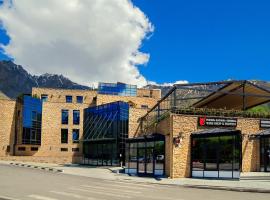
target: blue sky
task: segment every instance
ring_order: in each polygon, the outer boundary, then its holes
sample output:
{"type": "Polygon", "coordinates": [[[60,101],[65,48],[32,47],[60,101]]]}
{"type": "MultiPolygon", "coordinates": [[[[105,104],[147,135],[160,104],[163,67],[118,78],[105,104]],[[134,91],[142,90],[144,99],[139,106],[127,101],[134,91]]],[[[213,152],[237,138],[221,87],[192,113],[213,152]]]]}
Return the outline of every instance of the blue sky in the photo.
{"type": "MultiPolygon", "coordinates": [[[[150,39],[144,40],[141,50],[150,54],[150,62],[145,66],[139,67],[140,72],[149,80],[155,81],[159,83],[168,82],[173,82],[179,80],[186,80],[190,82],[212,81],[230,79],[254,79],[269,80],[270,68],[270,1],[268,0],[207,0],[168,0],[164,1],[160,0],[133,0],[134,4],[140,8],[149,18],[152,23],[156,27],[150,39]]],[[[4,44],[8,44],[8,38],[4,30],[0,30],[0,43],[4,44]]],[[[0,59],[9,59],[0,52],[0,59]]]]}

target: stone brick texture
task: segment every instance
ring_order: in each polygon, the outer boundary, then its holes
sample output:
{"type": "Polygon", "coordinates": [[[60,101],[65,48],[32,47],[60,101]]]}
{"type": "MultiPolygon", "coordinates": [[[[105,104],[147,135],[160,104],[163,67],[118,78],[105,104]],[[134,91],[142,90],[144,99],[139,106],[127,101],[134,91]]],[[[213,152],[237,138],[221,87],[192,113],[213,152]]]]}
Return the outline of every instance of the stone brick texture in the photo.
{"type": "Polygon", "coordinates": [[[136,137],[138,134],[140,123],[139,118],[146,114],[148,110],[146,107],[142,108],[142,105],[146,105],[150,108],[157,103],[161,95],[160,90],[156,90],[138,89],[138,97],[129,97],[109,95],[99,95],[95,90],[70,90],[62,89],[40,88],[32,88],[32,95],[39,98],[43,95],[48,95],[48,101],[43,103],[42,120],[41,145],[22,145],[22,105],[20,102],[3,100],[0,101],[0,123],[1,127],[0,132],[0,159],[6,160],[39,162],[56,163],[76,163],[81,162],[82,156],[82,142],[78,143],[73,143],[72,138],[72,129],[79,129],[80,139],[82,139],[83,131],[83,110],[88,107],[119,101],[127,102],[130,104],[129,117],[129,137],[136,137]],[[61,120],[61,113],[62,109],[69,110],[69,125],[62,125],[61,120]],[[68,144],[61,144],[61,128],[68,129],[68,144]],[[80,125],[73,125],[73,110],[80,110],[80,125]],[[13,145],[14,144],[15,126],[15,120],[17,120],[17,136],[16,145],[13,145]],[[68,95],[73,97],[73,103],[66,103],[66,96],[68,95]],[[83,96],[83,103],[76,103],[76,96],[83,96]],[[13,146],[14,146],[14,152],[7,153],[8,145],[12,152],[13,146]],[[61,151],[61,148],[67,148],[69,151],[61,151]],[[79,147],[79,151],[75,152],[71,149],[75,149],[79,147]],[[20,111],[20,114],[16,117],[16,112],[20,111]],[[33,151],[33,147],[39,148],[33,151]],[[22,147],[26,149],[22,151],[22,147]]]}
{"type": "MultiPolygon", "coordinates": [[[[172,178],[190,177],[191,173],[190,169],[191,155],[191,141],[190,136],[193,132],[197,132],[203,128],[198,127],[198,116],[193,115],[189,115],[171,114],[169,117],[159,123],[155,128],[155,132],[157,132],[165,135],[166,141],[166,175],[172,178]],[[179,136],[180,133],[183,137],[183,140],[179,147],[173,144],[173,138],[179,136]]],[[[255,134],[261,131],[259,126],[260,120],[252,118],[238,118],[236,130],[240,130],[243,138],[242,143],[242,171],[245,172],[260,171],[260,159],[259,140],[252,139],[249,135],[255,134]]],[[[206,127],[210,129],[214,127],[206,127]]]]}
{"type": "Polygon", "coordinates": [[[16,101],[10,100],[0,100],[0,157],[2,157],[10,155],[12,152],[14,141],[15,123],[16,105],[16,101]]]}

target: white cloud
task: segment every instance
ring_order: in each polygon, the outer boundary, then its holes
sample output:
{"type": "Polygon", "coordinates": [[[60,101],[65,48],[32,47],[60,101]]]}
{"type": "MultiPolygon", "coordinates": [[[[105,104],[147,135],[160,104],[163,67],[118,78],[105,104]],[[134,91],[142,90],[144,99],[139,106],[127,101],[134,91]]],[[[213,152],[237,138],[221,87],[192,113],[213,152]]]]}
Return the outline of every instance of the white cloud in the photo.
{"type": "Polygon", "coordinates": [[[10,5],[11,0],[6,0],[0,9],[0,19],[3,25],[11,39],[10,43],[6,46],[2,47],[6,54],[14,58],[15,62],[23,66],[33,74],[53,73],[62,74],[79,83],[88,84],[99,81],[113,82],[118,81],[135,84],[142,85],[147,83],[146,79],[140,74],[137,65],[145,65],[149,59],[149,54],[143,53],[139,51],[143,39],[147,38],[147,34],[153,32],[153,27],[143,12],[138,8],[134,6],[130,0],[24,0],[13,0],[10,5]]]}
{"type": "Polygon", "coordinates": [[[185,80],[179,80],[173,83],[165,83],[167,82],[160,84],[159,84],[153,81],[148,81],[147,84],[155,85],[160,86],[172,86],[176,84],[188,84],[189,82],[185,80]]]}

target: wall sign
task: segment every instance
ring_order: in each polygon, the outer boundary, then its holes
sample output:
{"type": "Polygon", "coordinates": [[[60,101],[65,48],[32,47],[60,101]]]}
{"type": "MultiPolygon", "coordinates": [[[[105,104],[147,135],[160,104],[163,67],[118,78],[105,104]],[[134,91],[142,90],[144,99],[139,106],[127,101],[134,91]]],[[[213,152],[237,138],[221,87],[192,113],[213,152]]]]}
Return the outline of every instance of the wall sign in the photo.
{"type": "Polygon", "coordinates": [[[270,120],[265,119],[267,120],[261,119],[260,122],[260,127],[263,128],[270,128],[270,120]]]}
{"type": "Polygon", "coordinates": [[[237,119],[233,118],[223,118],[207,117],[199,117],[198,120],[198,125],[201,126],[214,126],[231,127],[236,127],[237,125],[237,119]]]}

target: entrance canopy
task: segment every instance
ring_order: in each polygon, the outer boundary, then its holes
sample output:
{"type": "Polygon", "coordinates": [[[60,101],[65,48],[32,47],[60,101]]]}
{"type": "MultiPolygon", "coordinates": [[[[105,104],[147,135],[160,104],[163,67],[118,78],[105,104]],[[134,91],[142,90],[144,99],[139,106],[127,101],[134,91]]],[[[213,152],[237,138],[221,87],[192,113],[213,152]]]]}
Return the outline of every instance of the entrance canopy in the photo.
{"type": "Polygon", "coordinates": [[[258,137],[269,136],[270,138],[270,129],[265,129],[267,130],[264,130],[260,132],[257,134],[256,134],[252,136],[258,137]]]}
{"type": "Polygon", "coordinates": [[[270,84],[260,81],[232,81],[227,83],[223,87],[200,100],[193,105],[196,108],[203,108],[220,109],[224,109],[245,110],[270,101],[270,84]]]}

